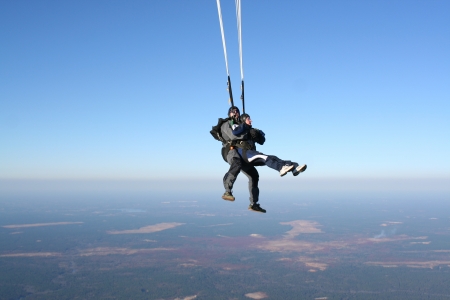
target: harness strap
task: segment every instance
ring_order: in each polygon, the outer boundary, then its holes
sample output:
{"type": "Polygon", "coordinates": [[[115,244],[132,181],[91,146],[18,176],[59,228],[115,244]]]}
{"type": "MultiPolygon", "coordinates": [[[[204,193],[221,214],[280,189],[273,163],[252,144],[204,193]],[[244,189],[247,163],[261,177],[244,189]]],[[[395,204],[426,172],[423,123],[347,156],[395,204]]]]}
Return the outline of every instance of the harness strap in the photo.
{"type": "MultiPolygon", "coordinates": [[[[221,148],[222,159],[223,158],[225,162],[228,162],[227,159],[228,154],[230,150],[235,149],[233,148],[237,146],[231,146],[231,144],[228,144],[221,148]]],[[[237,147],[242,149],[242,159],[248,164],[250,164],[249,159],[248,161],[247,150],[249,149],[242,147],[237,147]]]]}

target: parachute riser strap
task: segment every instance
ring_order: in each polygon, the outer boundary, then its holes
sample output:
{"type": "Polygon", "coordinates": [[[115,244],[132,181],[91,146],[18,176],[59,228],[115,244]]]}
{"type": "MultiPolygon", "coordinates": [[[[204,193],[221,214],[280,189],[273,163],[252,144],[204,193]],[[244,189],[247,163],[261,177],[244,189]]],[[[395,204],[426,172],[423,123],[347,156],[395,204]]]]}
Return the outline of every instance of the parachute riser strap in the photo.
{"type": "Polygon", "coordinates": [[[231,83],[230,76],[228,76],[227,86],[228,86],[229,97],[230,97],[229,99],[231,106],[234,106],[234,103],[233,96],[231,83]]]}
{"type": "Polygon", "coordinates": [[[230,97],[229,101],[232,107],[234,104],[232,92],[230,77],[228,65],[228,60],[226,46],[225,36],[222,18],[222,14],[221,9],[220,0],[216,0],[217,4],[218,13],[221,32],[224,55],[226,67],[227,76],[228,76],[227,84],[230,97]]]}
{"type": "Polygon", "coordinates": [[[239,56],[240,63],[241,81],[241,93],[242,107],[243,113],[245,113],[245,109],[244,90],[244,78],[243,61],[242,40],[242,31],[241,10],[241,0],[235,0],[236,10],[237,29],[238,33],[239,56]]]}
{"type": "Polygon", "coordinates": [[[242,79],[241,84],[241,96],[242,104],[243,114],[245,114],[245,107],[244,92],[244,82],[242,79]]]}

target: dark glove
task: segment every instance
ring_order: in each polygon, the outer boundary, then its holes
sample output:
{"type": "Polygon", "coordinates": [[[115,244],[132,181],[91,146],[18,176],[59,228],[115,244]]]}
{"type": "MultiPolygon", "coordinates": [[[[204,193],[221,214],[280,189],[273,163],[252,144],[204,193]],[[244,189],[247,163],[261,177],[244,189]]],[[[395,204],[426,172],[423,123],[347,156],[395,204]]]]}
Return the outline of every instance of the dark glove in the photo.
{"type": "Polygon", "coordinates": [[[250,131],[250,135],[252,140],[257,143],[261,145],[263,145],[265,141],[265,134],[261,131],[255,128],[252,128],[250,131]]]}
{"type": "Polygon", "coordinates": [[[259,131],[259,136],[257,141],[256,141],[258,144],[262,145],[264,144],[266,139],[265,138],[265,134],[261,131],[259,131]]]}
{"type": "Polygon", "coordinates": [[[251,128],[249,132],[252,140],[256,142],[258,138],[259,134],[258,129],[252,128],[251,128]]]}

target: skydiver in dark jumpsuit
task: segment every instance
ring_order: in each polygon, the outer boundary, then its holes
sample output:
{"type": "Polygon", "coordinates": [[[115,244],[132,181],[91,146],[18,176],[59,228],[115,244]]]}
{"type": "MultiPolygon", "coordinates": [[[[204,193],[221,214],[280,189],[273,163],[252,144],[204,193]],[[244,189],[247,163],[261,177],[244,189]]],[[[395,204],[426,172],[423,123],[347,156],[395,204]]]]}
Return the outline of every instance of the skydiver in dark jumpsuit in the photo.
{"type": "Polygon", "coordinates": [[[266,155],[260,152],[256,151],[255,140],[262,145],[265,140],[264,133],[256,129],[252,129],[252,121],[249,115],[245,114],[241,116],[237,107],[231,107],[228,112],[230,120],[221,126],[222,137],[227,141],[237,145],[230,147],[228,143],[224,143],[222,147],[228,147],[230,148],[226,157],[227,162],[231,165],[223,180],[225,192],[222,198],[229,201],[234,201],[235,199],[231,192],[235,181],[241,170],[248,178],[249,182],[250,204],[249,209],[257,212],[266,213],[265,209],[261,208],[258,202],[259,198],[259,190],[258,186],[259,176],[255,166],[265,165],[280,172],[280,176],[283,176],[290,172],[295,176],[306,170],[306,165],[300,165],[294,162],[282,160],[275,156],[271,155],[266,155]],[[247,147],[240,147],[243,143],[247,147]]]}

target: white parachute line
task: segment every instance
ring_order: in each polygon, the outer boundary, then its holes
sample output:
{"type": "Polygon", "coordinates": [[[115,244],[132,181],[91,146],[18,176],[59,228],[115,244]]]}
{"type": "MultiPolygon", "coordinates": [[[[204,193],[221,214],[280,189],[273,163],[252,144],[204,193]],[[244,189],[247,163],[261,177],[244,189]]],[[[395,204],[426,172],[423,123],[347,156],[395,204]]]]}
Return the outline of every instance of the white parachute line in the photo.
{"type": "Polygon", "coordinates": [[[240,66],[241,78],[242,82],[244,80],[243,61],[242,42],[242,35],[241,16],[241,1],[239,0],[235,0],[236,10],[237,27],[238,33],[239,56],[240,60],[240,66]]]}
{"type": "Polygon", "coordinates": [[[224,30],[222,18],[221,6],[220,5],[220,0],[216,0],[217,2],[218,13],[219,17],[220,27],[221,31],[224,54],[226,66],[227,75],[229,76],[228,59],[227,57],[226,44],[224,30]]]}

